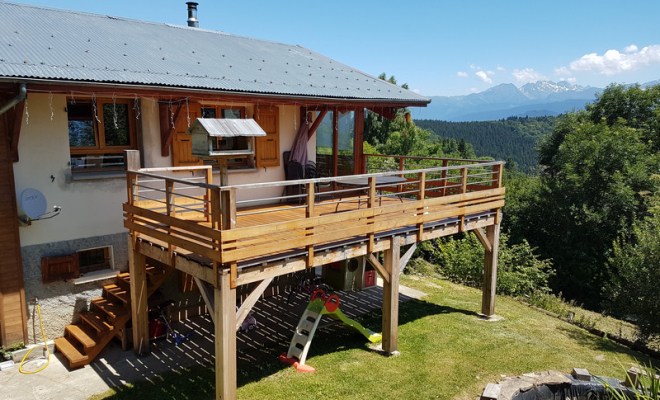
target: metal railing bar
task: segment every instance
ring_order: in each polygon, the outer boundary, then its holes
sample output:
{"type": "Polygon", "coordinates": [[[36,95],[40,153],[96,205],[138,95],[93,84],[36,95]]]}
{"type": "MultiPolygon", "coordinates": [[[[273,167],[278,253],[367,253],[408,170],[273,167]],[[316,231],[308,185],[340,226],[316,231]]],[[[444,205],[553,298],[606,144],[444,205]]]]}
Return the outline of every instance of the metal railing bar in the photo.
{"type": "Polygon", "coordinates": [[[279,212],[285,210],[297,209],[301,208],[305,208],[308,206],[306,205],[301,205],[299,206],[294,206],[288,207],[284,209],[270,210],[265,210],[249,212],[245,212],[241,213],[237,212],[236,215],[239,216],[262,214],[273,212],[279,212]]]}

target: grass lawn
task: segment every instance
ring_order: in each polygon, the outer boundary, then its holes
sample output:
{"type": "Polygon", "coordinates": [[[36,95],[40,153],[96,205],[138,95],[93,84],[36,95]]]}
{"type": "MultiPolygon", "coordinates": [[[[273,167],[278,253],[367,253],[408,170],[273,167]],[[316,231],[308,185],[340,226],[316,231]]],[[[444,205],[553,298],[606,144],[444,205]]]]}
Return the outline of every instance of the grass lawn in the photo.
{"type": "MultiPolygon", "coordinates": [[[[536,311],[512,299],[497,297],[496,312],[506,319],[498,322],[487,322],[476,318],[481,302],[481,291],[439,280],[418,279],[402,276],[402,284],[429,294],[421,300],[411,300],[400,305],[399,330],[399,357],[385,357],[371,351],[363,337],[343,325],[334,325],[316,333],[307,362],[318,370],[312,374],[300,373],[275,359],[285,349],[288,343],[262,349],[263,355],[258,362],[250,362],[239,353],[238,399],[245,400],[316,398],[329,399],[476,399],[488,382],[500,381],[502,375],[511,376],[552,369],[567,373],[574,367],[586,368],[595,375],[623,378],[623,369],[636,359],[646,363],[648,358],[608,340],[598,338],[579,328],[536,311]]],[[[215,399],[213,366],[163,375],[160,381],[139,383],[111,390],[92,399],[215,399]]],[[[380,331],[381,312],[373,312],[361,320],[364,326],[380,331]]]]}

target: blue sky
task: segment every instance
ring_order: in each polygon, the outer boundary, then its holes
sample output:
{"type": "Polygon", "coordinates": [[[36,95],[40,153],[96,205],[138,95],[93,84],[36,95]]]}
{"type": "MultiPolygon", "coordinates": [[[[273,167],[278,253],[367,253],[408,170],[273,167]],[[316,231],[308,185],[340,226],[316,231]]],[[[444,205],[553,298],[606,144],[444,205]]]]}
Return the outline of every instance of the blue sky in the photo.
{"type": "MultiPolygon", "coordinates": [[[[501,83],[512,83],[517,86],[539,80],[566,81],[583,86],[603,87],[612,82],[641,83],[660,79],[660,0],[615,1],[603,0],[502,1],[442,0],[393,1],[387,0],[335,0],[331,2],[288,0],[252,0],[241,2],[221,0],[199,0],[198,17],[202,28],[303,46],[370,74],[377,75],[383,72],[395,76],[399,84],[408,83],[411,89],[425,95],[461,95],[482,91],[501,83]]],[[[23,0],[17,2],[152,21],[185,25],[187,15],[185,0],[23,0]]]]}

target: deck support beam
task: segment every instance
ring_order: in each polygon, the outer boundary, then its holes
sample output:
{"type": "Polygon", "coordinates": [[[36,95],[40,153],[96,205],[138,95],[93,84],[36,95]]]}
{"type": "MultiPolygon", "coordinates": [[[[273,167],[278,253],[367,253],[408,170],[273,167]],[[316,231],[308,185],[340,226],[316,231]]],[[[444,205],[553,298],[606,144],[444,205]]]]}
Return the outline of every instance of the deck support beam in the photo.
{"type": "Polygon", "coordinates": [[[215,308],[214,312],[215,338],[215,342],[216,400],[229,400],[236,399],[237,385],[236,335],[236,289],[231,288],[230,276],[229,271],[223,271],[219,273],[218,284],[214,289],[214,299],[215,308]]]}
{"type": "Polygon", "coordinates": [[[214,294],[212,291],[212,285],[195,276],[193,276],[194,281],[197,286],[204,301],[206,305],[209,315],[215,324],[215,299],[214,294]]]}
{"type": "Polygon", "coordinates": [[[275,278],[271,277],[267,278],[260,282],[245,300],[240,307],[237,312],[236,319],[236,330],[238,331],[241,326],[243,322],[258,300],[273,280],[275,278]]]}
{"type": "Polygon", "coordinates": [[[484,264],[484,279],[482,297],[482,308],[481,312],[484,316],[489,318],[495,316],[495,302],[497,275],[499,247],[500,224],[486,226],[485,240],[490,246],[483,245],[486,248],[484,264]]]}
{"type": "Polygon", "coordinates": [[[403,273],[403,271],[417,248],[417,243],[413,243],[408,249],[404,255],[400,257],[399,266],[399,273],[403,273]]]}
{"type": "Polygon", "coordinates": [[[374,255],[373,253],[370,253],[366,258],[369,263],[377,272],[380,275],[384,282],[389,282],[390,280],[390,275],[387,270],[378,260],[374,255]]]}
{"type": "Polygon", "coordinates": [[[136,235],[129,235],[129,272],[131,277],[130,282],[130,293],[133,333],[133,338],[134,350],[139,356],[148,353],[149,348],[148,309],[147,301],[148,301],[146,270],[146,258],[139,250],[136,235]]]}
{"type": "Polygon", "coordinates": [[[400,251],[400,237],[394,236],[391,240],[391,247],[384,252],[384,266],[390,278],[389,281],[384,281],[383,286],[383,296],[382,345],[383,351],[389,354],[396,354],[398,345],[398,323],[399,301],[399,273],[400,251]]]}

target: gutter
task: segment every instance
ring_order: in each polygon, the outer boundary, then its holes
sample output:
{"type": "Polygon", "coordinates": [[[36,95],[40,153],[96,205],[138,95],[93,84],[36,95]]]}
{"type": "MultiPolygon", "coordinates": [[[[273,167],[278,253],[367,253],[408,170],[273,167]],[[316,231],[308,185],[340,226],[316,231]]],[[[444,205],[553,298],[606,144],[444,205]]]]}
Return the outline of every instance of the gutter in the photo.
{"type": "Polygon", "coordinates": [[[27,95],[26,83],[20,83],[19,92],[19,94],[13,98],[9,100],[9,102],[0,108],[0,115],[4,114],[6,112],[20,102],[26,99],[27,95]]]}

